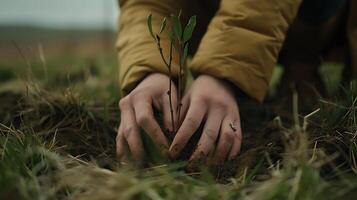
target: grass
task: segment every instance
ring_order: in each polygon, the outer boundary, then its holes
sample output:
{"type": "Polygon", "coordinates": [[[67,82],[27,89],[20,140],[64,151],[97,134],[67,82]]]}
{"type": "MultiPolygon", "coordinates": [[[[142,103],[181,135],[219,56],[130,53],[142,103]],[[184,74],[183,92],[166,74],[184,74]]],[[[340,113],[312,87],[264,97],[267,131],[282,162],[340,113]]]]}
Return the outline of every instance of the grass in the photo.
{"type": "MultiPolygon", "coordinates": [[[[224,199],[264,200],[287,199],[291,200],[320,199],[353,199],[357,194],[357,147],[356,143],[357,131],[357,89],[352,85],[340,91],[333,99],[320,100],[308,116],[299,114],[300,108],[287,110],[283,113],[272,111],[276,103],[260,106],[247,102],[241,102],[242,115],[245,136],[242,151],[237,159],[221,166],[209,167],[202,166],[198,173],[188,173],[185,169],[185,162],[177,161],[163,161],[153,156],[147,168],[137,168],[125,163],[117,162],[115,156],[115,138],[120,116],[117,105],[119,99],[117,81],[113,74],[117,73],[115,57],[91,61],[74,59],[59,59],[46,62],[32,62],[28,65],[13,65],[27,67],[0,67],[0,199],[156,199],[224,199]],[[65,68],[57,68],[66,64],[72,66],[65,68]]],[[[339,89],[334,82],[334,91],[339,89]]],[[[153,148],[148,141],[148,147],[153,148]]]]}

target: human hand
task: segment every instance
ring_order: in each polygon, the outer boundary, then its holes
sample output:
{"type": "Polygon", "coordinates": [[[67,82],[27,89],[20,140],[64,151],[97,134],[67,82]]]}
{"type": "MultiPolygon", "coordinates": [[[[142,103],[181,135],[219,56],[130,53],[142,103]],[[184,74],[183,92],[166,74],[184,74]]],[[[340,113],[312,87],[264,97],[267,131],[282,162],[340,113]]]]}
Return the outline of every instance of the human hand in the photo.
{"type": "MultiPolygon", "coordinates": [[[[116,139],[116,149],[118,158],[123,159],[127,153],[130,153],[134,161],[139,162],[143,161],[145,152],[140,134],[140,128],[143,128],[157,146],[157,147],[163,151],[168,150],[169,144],[162,130],[154,117],[153,106],[163,113],[163,119],[165,128],[173,130],[172,123],[168,93],[169,77],[163,74],[157,73],[153,73],[145,78],[132,92],[120,100],[119,105],[121,113],[121,120],[116,139]]],[[[177,91],[175,85],[172,83],[172,103],[174,109],[177,105],[177,91]]],[[[176,116],[175,108],[174,110],[174,116],[176,116]]]]}
{"type": "Polygon", "coordinates": [[[182,101],[183,105],[182,110],[185,114],[182,124],[177,133],[169,149],[170,155],[174,158],[178,157],[194,133],[199,127],[204,120],[205,122],[202,134],[194,152],[190,157],[189,162],[200,161],[206,159],[210,152],[214,150],[214,159],[215,163],[222,163],[228,159],[230,160],[235,158],[239,152],[241,147],[242,135],[240,123],[240,118],[238,105],[231,87],[226,82],[207,75],[200,75],[194,82],[192,86],[182,101]]]}

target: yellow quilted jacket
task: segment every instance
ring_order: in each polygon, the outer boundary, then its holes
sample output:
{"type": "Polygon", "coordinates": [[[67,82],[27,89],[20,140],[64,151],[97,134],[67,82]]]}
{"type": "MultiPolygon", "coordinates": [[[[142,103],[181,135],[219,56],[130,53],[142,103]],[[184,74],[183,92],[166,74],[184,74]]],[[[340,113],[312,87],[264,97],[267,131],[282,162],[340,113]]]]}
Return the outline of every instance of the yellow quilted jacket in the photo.
{"type": "MultiPolygon", "coordinates": [[[[276,64],[279,52],[287,32],[297,13],[302,0],[221,0],[219,8],[210,22],[197,51],[188,67],[194,75],[207,74],[230,81],[248,95],[259,102],[263,101],[267,91],[273,68],[276,64]]],[[[151,13],[153,17],[153,30],[159,30],[161,19],[173,13],[177,14],[181,10],[185,13],[197,0],[120,0],[121,13],[119,21],[119,33],[116,46],[118,50],[120,65],[120,85],[123,95],[127,94],[148,74],[154,72],[169,73],[164,66],[156,47],[148,32],[146,22],[147,16],[151,13]]],[[[357,70],[357,2],[352,0],[350,4],[350,15],[348,36],[351,49],[353,67],[357,70]]],[[[162,37],[163,50],[168,52],[169,42],[167,37],[162,37]]],[[[174,56],[174,75],[178,74],[178,59],[174,56]]]]}

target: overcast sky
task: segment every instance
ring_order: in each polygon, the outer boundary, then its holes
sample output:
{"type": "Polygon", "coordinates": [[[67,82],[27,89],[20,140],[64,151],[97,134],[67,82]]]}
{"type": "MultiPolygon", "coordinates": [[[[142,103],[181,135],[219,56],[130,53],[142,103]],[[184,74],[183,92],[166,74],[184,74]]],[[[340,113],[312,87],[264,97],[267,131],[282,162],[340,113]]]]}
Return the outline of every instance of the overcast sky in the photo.
{"type": "Polygon", "coordinates": [[[32,25],[49,27],[60,28],[71,28],[75,27],[80,28],[115,28],[118,11],[117,0],[0,0],[0,25],[32,25]]]}

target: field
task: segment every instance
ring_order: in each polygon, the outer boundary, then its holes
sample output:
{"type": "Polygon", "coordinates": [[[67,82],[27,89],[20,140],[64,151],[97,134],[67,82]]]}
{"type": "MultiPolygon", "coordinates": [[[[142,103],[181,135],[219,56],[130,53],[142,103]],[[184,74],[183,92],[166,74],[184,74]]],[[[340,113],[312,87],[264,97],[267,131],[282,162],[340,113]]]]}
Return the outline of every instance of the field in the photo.
{"type": "MultiPolygon", "coordinates": [[[[315,104],[304,105],[297,99],[281,102],[277,97],[262,106],[251,102],[240,101],[244,138],[242,151],[237,159],[221,166],[203,166],[199,172],[186,172],[184,161],[169,160],[155,153],[154,147],[147,141],[147,148],[153,152],[148,165],[144,168],[138,168],[126,163],[119,163],[115,156],[115,138],[120,116],[117,104],[119,98],[119,88],[117,79],[118,67],[114,46],[115,34],[111,32],[85,31],[72,31],[64,32],[36,29],[6,27],[0,31],[0,199],[133,199],[241,199],[246,200],[305,199],[354,199],[357,194],[357,144],[357,89],[353,84],[342,87],[339,83],[341,69],[333,65],[326,65],[322,71],[332,97],[328,99],[318,99],[315,104]]],[[[276,74],[273,83],[279,81],[276,74]]]]}

